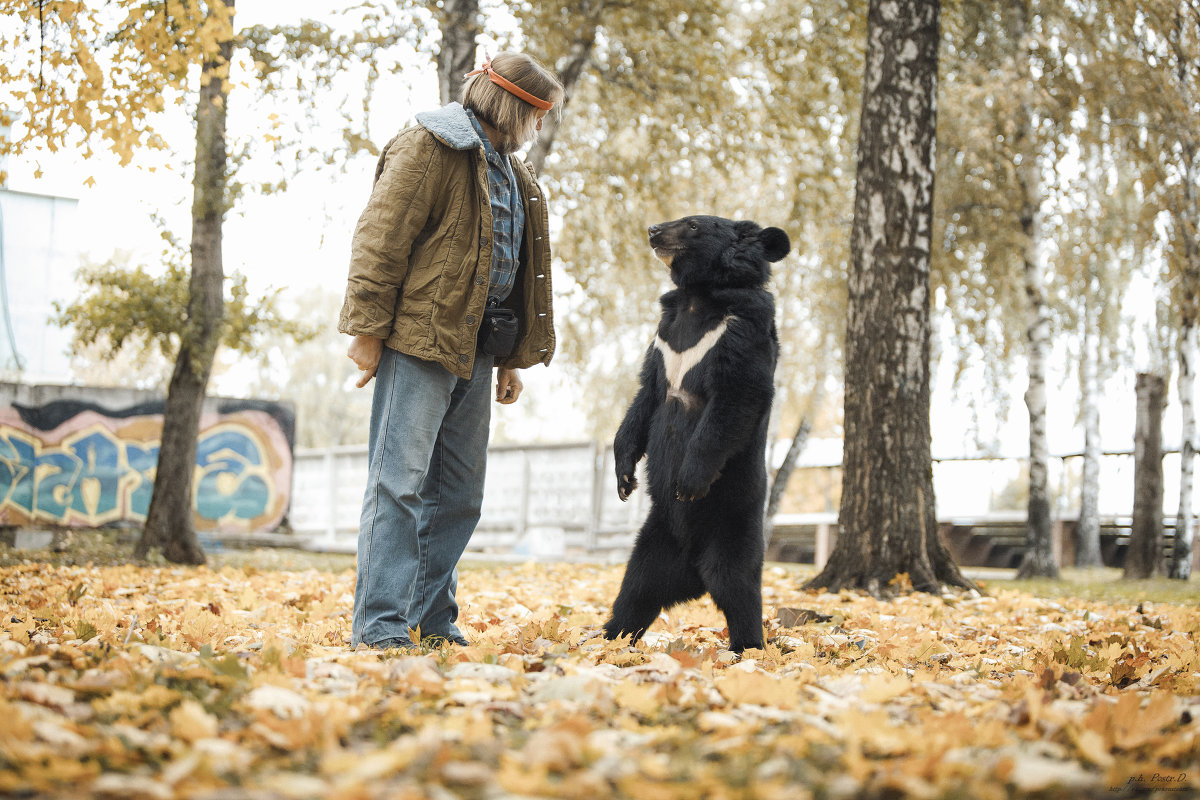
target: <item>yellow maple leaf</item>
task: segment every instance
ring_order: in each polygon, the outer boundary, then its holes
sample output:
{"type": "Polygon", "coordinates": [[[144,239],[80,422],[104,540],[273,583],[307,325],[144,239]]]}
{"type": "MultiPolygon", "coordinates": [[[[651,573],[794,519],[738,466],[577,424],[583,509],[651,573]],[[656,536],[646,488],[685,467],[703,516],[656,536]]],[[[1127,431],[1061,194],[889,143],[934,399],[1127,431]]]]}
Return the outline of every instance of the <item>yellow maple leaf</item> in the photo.
{"type": "Polygon", "coordinates": [[[871,677],[867,680],[863,690],[859,695],[861,700],[871,703],[881,703],[903,695],[912,690],[913,685],[910,679],[904,674],[893,675],[885,673],[871,677]]]}
{"type": "Polygon", "coordinates": [[[724,698],[734,705],[746,704],[763,705],[788,709],[796,706],[800,698],[802,684],[796,680],[782,678],[760,671],[749,671],[733,668],[726,671],[714,681],[716,688],[724,698]]]}
{"type": "Polygon", "coordinates": [[[626,681],[616,683],[613,687],[613,696],[619,706],[645,716],[649,716],[661,710],[666,693],[664,684],[639,684],[626,681]]]}
{"type": "Polygon", "coordinates": [[[1068,726],[1067,731],[1077,750],[1090,762],[1102,768],[1106,768],[1112,765],[1115,760],[1110,752],[1102,735],[1094,730],[1085,728],[1081,729],[1074,726],[1068,726]]]}
{"type": "Polygon", "coordinates": [[[202,739],[212,738],[217,735],[219,723],[218,719],[207,711],[195,700],[187,699],[169,713],[169,717],[172,733],[176,737],[192,743],[202,739]]]}

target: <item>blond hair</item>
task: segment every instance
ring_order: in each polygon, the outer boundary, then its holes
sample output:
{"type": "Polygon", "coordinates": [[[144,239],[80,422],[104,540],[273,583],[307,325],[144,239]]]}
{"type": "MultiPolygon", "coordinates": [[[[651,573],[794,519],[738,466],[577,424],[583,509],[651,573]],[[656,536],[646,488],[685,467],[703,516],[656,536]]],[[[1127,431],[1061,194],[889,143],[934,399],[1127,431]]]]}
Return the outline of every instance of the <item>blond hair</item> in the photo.
{"type": "MultiPolygon", "coordinates": [[[[536,135],[537,113],[539,109],[492,82],[486,74],[480,73],[466,79],[462,94],[462,105],[473,112],[478,118],[498,131],[519,141],[529,141],[536,135]]],[[[566,92],[554,74],[533,57],[523,53],[501,52],[491,59],[491,67],[493,71],[535,97],[554,103],[557,110],[566,92]]]]}

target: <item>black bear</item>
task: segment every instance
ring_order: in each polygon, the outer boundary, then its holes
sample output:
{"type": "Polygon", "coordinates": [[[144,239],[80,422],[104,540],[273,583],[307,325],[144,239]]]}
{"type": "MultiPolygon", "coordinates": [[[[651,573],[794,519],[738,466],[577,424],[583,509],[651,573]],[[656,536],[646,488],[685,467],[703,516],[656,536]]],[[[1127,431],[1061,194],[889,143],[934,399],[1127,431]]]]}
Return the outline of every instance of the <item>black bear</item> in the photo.
{"type": "Polygon", "coordinates": [[[663,312],[655,340],[645,355],[640,376],[640,387],[615,437],[614,448],[619,497],[625,501],[636,486],[635,467],[644,454],[651,508],[636,542],[604,633],[609,640],[628,634],[636,641],[664,608],[709,594],[727,619],[731,651],[763,647],[761,576],[763,556],[762,523],[767,485],[765,451],[778,347],[773,298],[765,287],[770,275],[769,263],[782,259],[791,247],[786,233],[777,228],[709,216],[692,216],[649,227],[649,243],[655,255],[668,265],[675,288],[660,298],[663,312]]]}

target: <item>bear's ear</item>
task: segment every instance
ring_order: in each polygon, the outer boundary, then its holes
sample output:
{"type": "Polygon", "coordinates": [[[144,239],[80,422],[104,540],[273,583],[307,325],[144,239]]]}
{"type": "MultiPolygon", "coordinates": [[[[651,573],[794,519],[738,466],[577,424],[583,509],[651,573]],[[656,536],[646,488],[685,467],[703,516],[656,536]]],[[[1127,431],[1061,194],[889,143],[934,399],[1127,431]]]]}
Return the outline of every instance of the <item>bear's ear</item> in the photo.
{"type": "Polygon", "coordinates": [[[774,227],[769,227],[761,231],[759,238],[764,250],[764,255],[769,262],[777,262],[786,256],[790,250],[790,239],[782,229],[774,227]]]}

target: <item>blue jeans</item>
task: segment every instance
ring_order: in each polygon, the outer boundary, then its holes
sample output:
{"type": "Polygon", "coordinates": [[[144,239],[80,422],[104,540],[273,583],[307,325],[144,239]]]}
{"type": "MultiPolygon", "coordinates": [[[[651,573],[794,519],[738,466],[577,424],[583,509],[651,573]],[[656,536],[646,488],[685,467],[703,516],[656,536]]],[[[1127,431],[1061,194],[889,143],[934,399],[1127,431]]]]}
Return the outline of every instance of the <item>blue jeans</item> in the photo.
{"type": "Polygon", "coordinates": [[[370,425],[368,478],[360,523],[351,647],[394,638],[408,640],[408,630],[419,628],[422,636],[462,637],[456,625],[457,564],[478,522],[482,505],[490,414],[492,356],[477,356],[471,380],[462,380],[435,363],[423,361],[385,347],[376,376],[370,425]]]}

